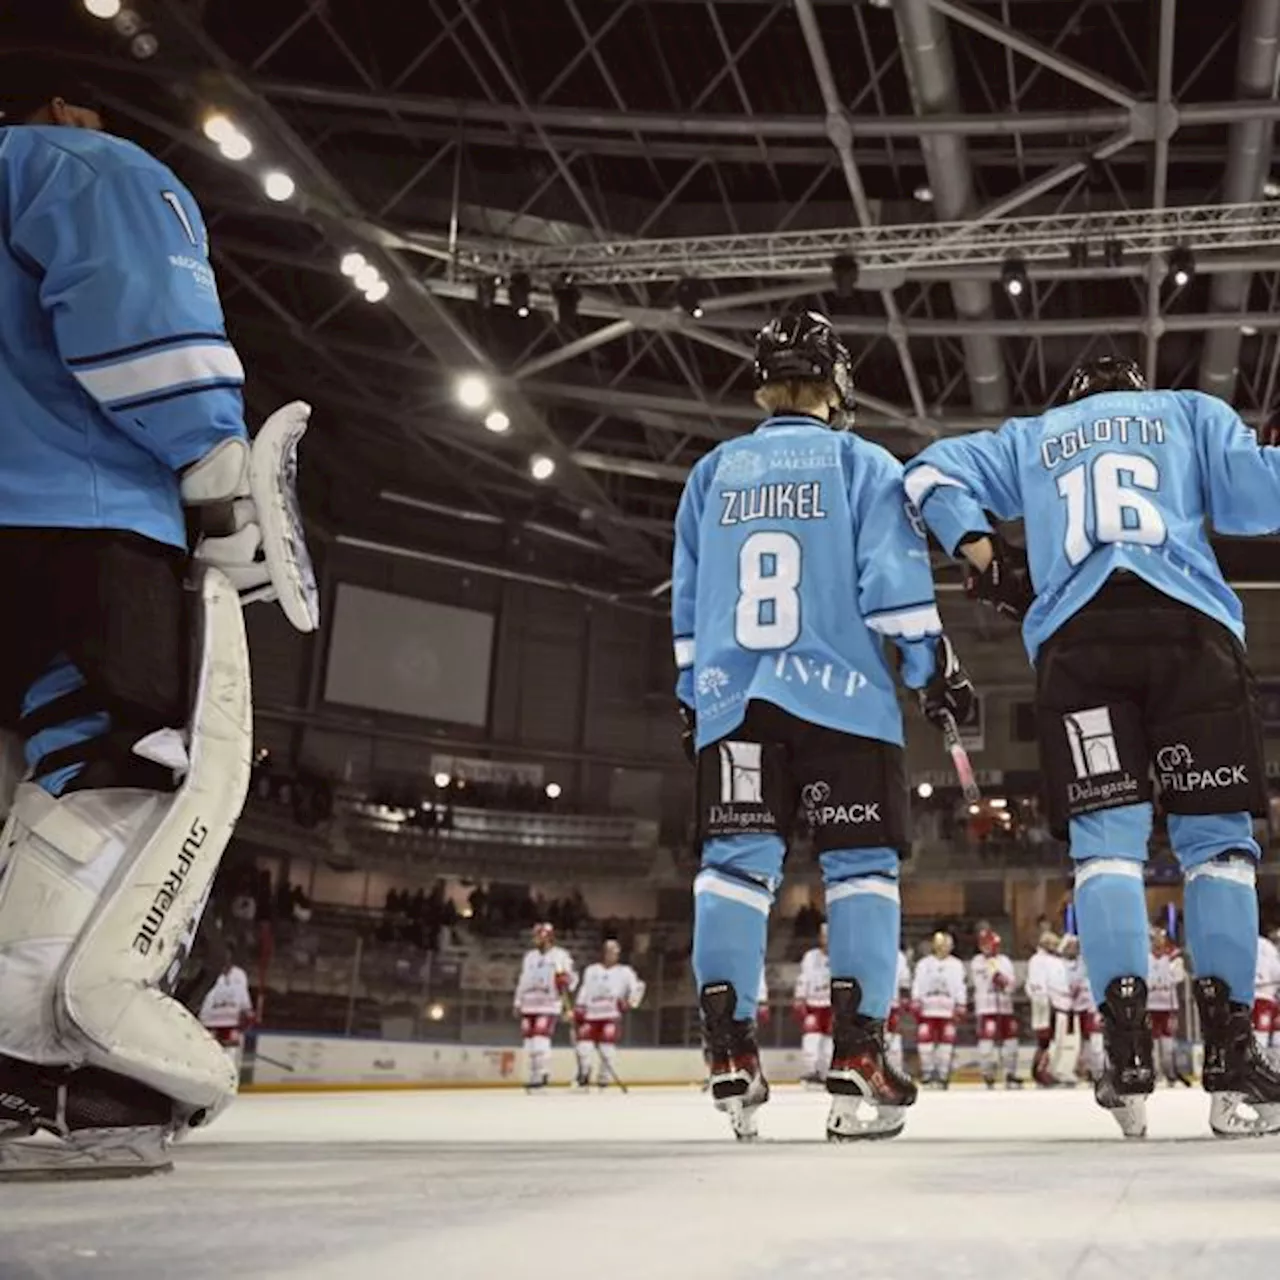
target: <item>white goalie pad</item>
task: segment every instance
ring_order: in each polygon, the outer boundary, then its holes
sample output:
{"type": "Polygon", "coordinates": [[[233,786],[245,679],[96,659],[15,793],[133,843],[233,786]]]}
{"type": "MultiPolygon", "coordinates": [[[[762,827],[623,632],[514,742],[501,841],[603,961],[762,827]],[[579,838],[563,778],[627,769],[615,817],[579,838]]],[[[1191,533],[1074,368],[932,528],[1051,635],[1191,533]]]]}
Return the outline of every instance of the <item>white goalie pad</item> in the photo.
{"type": "Polygon", "coordinates": [[[20,786],[4,836],[9,865],[0,886],[0,1052],[37,1062],[97,1066],[148,1085],[190,1109],[214,1113],[234,1095],[236,1077],[221,1049],[186,1009],[156,989],[208,890],[248,791],[251,750],[251,711],[247,644],[237,591],[221,573],[204,569],[199,583],[202,645],[190,729],[189,767],[181,788],[170,794],[122,788],[78,791],[56,799],[32,782],[20,786]]]}
{"type": "Polygon", "coordinates": [[[1057,1010],[1054,1015],[1054,1033],[1051,1045],[1049,1063],[1052,1074],[1059,1079],[1074,1079],[1081,1052],[1081,1038],[1078,1016],[1057,1010]]]}
{"type": "Polygon", "coordinates": [[[250,488],[260,526],[270,585],[263,593],[245,597],[245,604],[258,599],[277,599],[289,622],[301,632],[312,632],[319,626],[319,596],[297,498],[297,447],[308,427],[311,407],[297,400],[278,409],[266,421],[253,441],[250,459],[250,488]]]}

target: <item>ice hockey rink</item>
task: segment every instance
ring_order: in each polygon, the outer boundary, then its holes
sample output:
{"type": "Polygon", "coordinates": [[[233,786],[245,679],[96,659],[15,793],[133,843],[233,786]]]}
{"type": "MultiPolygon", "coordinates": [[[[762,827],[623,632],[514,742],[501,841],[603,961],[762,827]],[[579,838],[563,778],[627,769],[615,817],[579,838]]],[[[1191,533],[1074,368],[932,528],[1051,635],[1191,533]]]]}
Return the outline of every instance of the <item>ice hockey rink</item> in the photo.
{"type": "Polygon", "coordinates": [[[410,1280],[572,1275],[613,1280],[854,1277],[870,1280],[995,1276],[1016,1280],[1099,1280],[1116,1276],[1271,1278],[1280,1262],[1280,1138],[1224,1142],[1208,1137],[1205,1094],[1162,1090],[1151,1102],[1151,1139],[1126,1144],[1084,1091],[1004,1093],[965,1087],[923,1095],[905,1136],[890,1142],[832,1146],[822,1140],[825,1096],[784,1085],[762,1114],[760,1142],[735,1145],[721,1118],[694,1087],[579,1096],[559,1088],[534,1097],[507,1090],[247,1096],[210,1132],[179,1149],[176,1173],[142,1181],[0,1187],[0,1277],[7,1280],[196,1280],[208,1277],[410,1280]]]}

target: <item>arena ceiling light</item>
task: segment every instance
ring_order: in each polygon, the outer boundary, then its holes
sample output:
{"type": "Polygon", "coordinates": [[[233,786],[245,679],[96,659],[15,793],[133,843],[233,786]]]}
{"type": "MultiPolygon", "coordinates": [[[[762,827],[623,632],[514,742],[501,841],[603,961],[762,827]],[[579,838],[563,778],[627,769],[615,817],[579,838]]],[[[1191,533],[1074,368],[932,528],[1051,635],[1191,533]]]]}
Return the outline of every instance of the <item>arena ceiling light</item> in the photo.
{"type": "Polygon", "coordinates": [[[934,198],[932,188],[926,184],[921,184],[915,188],[913,194],[915,199],[922,203],[932,203],[934,198]]]}
{"type": "Polygon", "coordinates": [[[1025,295],[1029,287],[1029,279],[1025,261],[1019,254],[1010,254],[1005,260],[1001,268],[1001,283],[1007,295],[1016,301],[1025,295]]]}
{"type": "Polygon", "coordinates": [[[691,277],[685,277],[678,281],[676,287],[676,301],[679,308],[695,319],[700,319],[704,315],[703,302],[705,290],[702,282],[691,277]]]}
{"type": "Polygon", "coordinates": [[[439,771],[434,774],[433,780],[436,787],[442,790],[450,786],[452,779],[450,773],[443,771],[439,771]]]}
{"type": "Polygon", "coordinates": [[[387,297],[391,288],[385,279],[380,278],[364,291],[364,297],[368,303],[379,303],[387,297]]]}
{"type": "Polygon", "coordinates": [[[926,781],[919,784],[916,789],[917,796],[921,799],[929,799],[934,794],[934,788],[932,784],[926,781]]]}
{"type": "Polygon", "coordinates": [[[362,253],[351,251],[343,255],[340,264],[341,273],[346,277],[353,278],[364,268],[368,265],[367,260],[362,253]]]}
{"type": "Polygon", "coordinates": [[[1167,259],[1169,276],[1174,286],[1180,289],[1189,284],[1195,274],[1195,266],[1194,257],[1190,249],[1185,246],[1177,246],[1169,254],[1167,259]]]}
{"type": "Polygon", "coordinates": [[[556,467],[554,460],[544,454],[536,454],[530,460],[530,473],[536,481],[543,482],[549,479],[554,474],[556,467]]]}
{"type": "Polygon", "coordinates": [[[296,184],[289,174],[281,170],[273,170],[263,174],[263,185],[266,196],[274,202],[283,202],[291,199],[296,192],[296,184]]]}
{"type": "Polygon", "coordinates": [[[470,410],[479,410],[489,403],[492,393],[489,381],[481,374],[473,372],[461,375],[456,381],[454,388],[455,397],[461,406],[470,410]]]}
{"type": "Polygon", "coordinates": [[[524,271],[519,271],[512,274],[509,281],[508,290],[509,304],[519,318],[527,318],[531,312],[531,300],[532,282],[529,273],[524,271]]]}
{"type": "Polygon", "coordinates": [[[84,7],[91,16],[104,20],[114,19],[120,12],[122,8],[121,0],[84,0],[84,7]]]}
{"type": "Polygon", "coordinates": [[[853,254],[837,254],[831,261],[831,271],[834,290],[838,298],[846,299],[852,296],[856,286],[859,274],[859,265],[853,254]]]}
{"type": "Polygon", "coordinates": [[[484,419],[483,424],[486,429],[492,433],[502,435],[510,430],[510,417],[500,409],[495,408],[488,413],[484,419]]]}
{"type": "Polygon", "coordinates": [[[562,796],[562,789],[561,785],[553,781],[547,783],[545,787],[545,794],[547,798],[554,801],[562,796]]]}

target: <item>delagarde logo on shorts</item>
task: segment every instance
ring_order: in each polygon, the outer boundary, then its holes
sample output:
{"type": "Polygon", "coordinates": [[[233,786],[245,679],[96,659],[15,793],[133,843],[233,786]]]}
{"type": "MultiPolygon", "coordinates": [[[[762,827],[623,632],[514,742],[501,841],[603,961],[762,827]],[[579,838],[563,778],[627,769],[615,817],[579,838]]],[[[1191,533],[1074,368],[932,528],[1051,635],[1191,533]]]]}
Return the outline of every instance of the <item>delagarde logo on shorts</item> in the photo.
{"type": "Polygon", "coordinates": [[[832,792],[830,785],[822,780],[805,785],[801,791],[801,800],[811,827],[823,827],[834,824],[855,825],[881,821],[880,803],[829,804],[832,792]]]}
{"type": "Polygon", "coordinates": [[[1063,714],[1063,723],[1077,780],[1068,783],[1068,800],[1074,806],[1106,807],[1131,802],[1139,790],[1139,783],[1121,764],[1109,707],[1099,707],[1063,714]]]}
{"type": "Polygon", "coordinates": [[[1247,765],[1242,764],[1226,765],[1213,768],[1192,768],[1195,762],[1189,748],[1184,744],[1172,744],[1159,749],[1155,755],[1160,788],[1173,792],[1186,793],[1248,785],[1247,765]]]}

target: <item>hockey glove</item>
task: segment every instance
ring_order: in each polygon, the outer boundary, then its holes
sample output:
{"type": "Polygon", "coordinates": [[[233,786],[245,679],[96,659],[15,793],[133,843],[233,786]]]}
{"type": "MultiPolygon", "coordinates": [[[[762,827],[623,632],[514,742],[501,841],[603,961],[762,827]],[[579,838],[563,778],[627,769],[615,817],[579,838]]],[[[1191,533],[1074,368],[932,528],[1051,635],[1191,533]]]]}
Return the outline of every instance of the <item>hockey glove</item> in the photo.
{"type": "Polygon", "coordinates": [[[226,439],[181,474],[181,499],[195,526],[194,560],[219,569],[233,583],[243,604],[276,599],[291,623],[301,632],[315,631],[319,622],[318,593],[296,498],[296,448],[309,423],[310,406],[294,401],[269,417],[250,447],[243,439],[226,439]]]}
{"type": "Polygon", "coordinates": [[[920,710],[927,721],[941,731],[946,732],[953,721],[959,725],[968,719],[975,702],[974,689],[948,638],[944,634],[936,640],[934,673],[928,682],[917,691],[920,710]]]}
{"type": "MultiPolygon", "coordinates": [[[[971,564],[965,563],[964,589],[968,597],[1015,621],[1021,621],[1034,602],[1035,594],[1032,584],[1025,549],[1008,544],[999,534],[983,535],[991,542],[992,558],[986,569],[980,572],[971,564]]],[[[973,541],[978,539],[970,538],[964,541],[973,541]]]]}
{"type": "Polygon", "coordinates": [[[681,746],[687,761],[691,764],[696,763],[697,754],[696,739],[696,711],[682,702],[678,704],[681,720],[681,746]]]}

